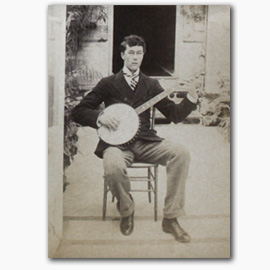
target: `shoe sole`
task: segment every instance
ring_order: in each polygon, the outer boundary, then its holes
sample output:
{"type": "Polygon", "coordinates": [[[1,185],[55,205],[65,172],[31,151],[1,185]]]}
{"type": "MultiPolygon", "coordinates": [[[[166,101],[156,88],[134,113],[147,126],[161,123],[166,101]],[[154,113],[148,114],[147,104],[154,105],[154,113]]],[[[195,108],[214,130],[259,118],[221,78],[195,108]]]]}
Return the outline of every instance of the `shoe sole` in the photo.
{"type": "Polygon", "coordinates": [[[163,229],[163,232],[168,233],[173,235],[176,241],[183,243],[185,243],[190,242],[190,238],[189,240],[183,240],[177,239],[171,231],[168,231],[163,229]]]}

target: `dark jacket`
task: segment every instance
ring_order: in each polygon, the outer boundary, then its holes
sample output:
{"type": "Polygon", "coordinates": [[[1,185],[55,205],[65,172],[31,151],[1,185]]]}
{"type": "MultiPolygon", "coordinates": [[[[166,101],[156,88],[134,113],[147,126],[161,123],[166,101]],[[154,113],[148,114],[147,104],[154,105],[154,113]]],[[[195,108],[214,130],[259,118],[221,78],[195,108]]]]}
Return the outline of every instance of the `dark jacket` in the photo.
{"type": "MultiPolygon", "coordinates": [[[[103,101],[106,107],[115,103],[124,103],[136,108],[163,91],[164,90],[156,79],[152,79],[140,72],[139,80],[135,92],[131,89],[125,79],[122,70],[118,73],[102,79],[93,89],[73,110],[72,115],[72,120],[84,126],[88,126],[97,129],[97,117],[101,111],[96,109],[103,101]]],[[[196,105],[185,98],[183,100],[180,104],[176,104],[166,97],[154,106],[167,118],[175,123],[181,122],[190,114],[192,110],[196,109],[196,105]]],[[[140,114],[141,130],[137,138],[149,141],[161,141],[163,138],[158,137],[155,130],[150,129],[150,109],[140,114]]],[[[109,145],[104,142],[105,141],[100,140],[96,149],[95,154],[102,159],[103,152],[109,145]]]]}

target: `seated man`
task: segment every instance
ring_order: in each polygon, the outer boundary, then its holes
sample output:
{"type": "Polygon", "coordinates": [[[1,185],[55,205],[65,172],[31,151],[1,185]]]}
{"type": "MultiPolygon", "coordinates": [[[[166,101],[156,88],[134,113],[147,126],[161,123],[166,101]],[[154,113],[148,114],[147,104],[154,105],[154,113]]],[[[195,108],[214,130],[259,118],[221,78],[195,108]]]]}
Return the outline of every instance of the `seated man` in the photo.
{"type": "MultiPolygon", "coordinates": [[[[155,163],[166,166],[167,174],[167,190],[164,209],[164,217],[162,223],[162,228],[164,232],[173,234],[176,240],[182,242],[190,242],[190,236],[182,229],[177,220],[178,217],[184,214],[185,191],[185,184],[187,177],[190,160],[189,152],[185,146],[169,142],[157,136],[155,131],[150,128],[150,111],[149,109],[140,114],[141,128],[139,133],[134,142],[129,145],[112,146],[100,140],[96,149],[95,153],[98,157],[103,158],[104,170],[104,176],[108,180],[110,191],[118,199],[117,207],[121,216],[120,229],[124,235],[131,235],[134,225],[134,202],[130,193],[130,183],[126,168],[130,166],[134,161],[141,162],[155,163]]],[[[136,108],[163,91],[164,91],[157,80],[148,77],[141,72],[140,67],[143,60],[146,49],[146,45],[144,41],[140,36],[133,35],[124,38],[120,46],[121,52],[121,56],[124,62],[123,69],[116,74],[102,79],[84,99],[74,109],[72,115],[74,121],[84,126],[89,126],[97,129],[99,126],[104,125],[111,130],[116,130],[119,123],[112,115],[108,115],[97,109],[100,104],[104,101],[106,107],[115,103],[124,103],[136,108]]],[[[196,108],[197,96],[195,90],[191,90],[179,105],[166,98],[158,102],[155,106],[162,114],[175,123],[181,122],[196,108]]]]}

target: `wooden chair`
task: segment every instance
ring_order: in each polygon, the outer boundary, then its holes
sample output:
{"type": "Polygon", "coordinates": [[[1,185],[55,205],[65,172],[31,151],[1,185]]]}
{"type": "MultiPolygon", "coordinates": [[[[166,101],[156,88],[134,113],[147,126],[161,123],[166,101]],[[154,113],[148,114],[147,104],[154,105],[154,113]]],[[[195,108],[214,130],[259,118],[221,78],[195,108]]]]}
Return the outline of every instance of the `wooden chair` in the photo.
{"type": "MultiPolygon", "coordinates": [[[[142,176],[132,176],[132,175],[129,177],[131,182],[131,193],[134,192],[147,192],[148,194],[148,200],[150,204],[152,202],[151,193],[153,193],[154,197],[154,220],[157,221],[158,201],[158,164],[144,163],[139,163],[135,162],[128,168],[133,169],[138,169],[143,170],[145,174],[142,176]],[[132,182],[146,182],[146,185],[147,183],[146,189],[132,189],[132,182]]],[[[103,212],[102,216],[104,221],[106,220],[107,196],[107,194],[109,191],[108,183],[104,177],[104,183],[103,206],[103,212]]],[[[151,108],[151,129],[155,128],[154,127],[155,121],[155,107],[151,108]]],[[[114,196],[111,201],[114,202],[114,196]]]]}

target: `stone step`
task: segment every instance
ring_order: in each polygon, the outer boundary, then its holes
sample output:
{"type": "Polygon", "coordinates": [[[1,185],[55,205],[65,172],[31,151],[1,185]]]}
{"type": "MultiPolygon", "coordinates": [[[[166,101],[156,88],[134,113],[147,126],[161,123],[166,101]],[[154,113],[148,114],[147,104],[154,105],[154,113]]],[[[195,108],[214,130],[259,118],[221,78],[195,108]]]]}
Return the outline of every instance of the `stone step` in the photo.
{"type": "Polygon", "coordinates": [[[191,242],[186,244],[176,242],[171,234],[164,233],[161,228],[161,218],[156,222],[143,217],[135,218],[134,232],[128,237],[121,234],[119,228],[119,218],[108,219],[107,221],[97,220],[101,217],[78,218],[80,217],[71,218],[73,217],[65,218],[65,228],[63,240],[56,255],[57,258],[119,258],[123,257],[136,258],[196,258],[201,257],[208,258],[225,258],[230,256],[230,220],[228,215],[217,216],[196,216],[186,217],[180,220],[181,225],[191,236],[191,242]]]}

